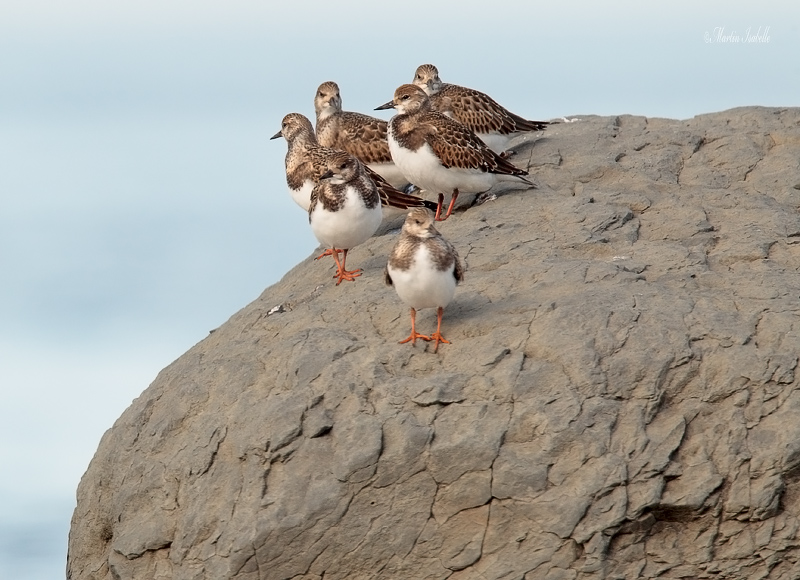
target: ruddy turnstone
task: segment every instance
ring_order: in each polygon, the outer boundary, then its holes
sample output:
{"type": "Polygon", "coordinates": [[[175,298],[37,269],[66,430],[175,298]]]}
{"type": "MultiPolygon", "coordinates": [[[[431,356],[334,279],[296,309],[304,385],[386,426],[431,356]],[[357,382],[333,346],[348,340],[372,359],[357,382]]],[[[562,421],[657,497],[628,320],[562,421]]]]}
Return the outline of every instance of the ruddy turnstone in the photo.
{"type": "MultiPolygon", "coordinates": [[[[280,130],[271,139],[283,137],[287,140],[288,149],[285,161],[287,185],[294,201],[307,212],[309,207],[311,192],[318,181],[320,175],[327,170],[327,160],[330,155],[337,153],[335,149],[319,145],[310,122],[304,115],[297,113],[290,113],[283,118],[280,130]]],[[[365,166],[366,173],[375,183],[378,189],[382,206],[405,210],[415,207],[436,208],[436,204],[411,194],[407,194],[394,188],[380,175],[365,166]]]]}
{"type": "Polygon", "coordinates": [[[417,338],[428,341],[435,341],[434,353],[438,351],[439,342],[450,343],[441,334],[441,323],[444,309],[452,299],[457,285],[463,279],[463,270],[456,249],[434,228],[434,217],[430,209],[416,208],[409,212],[402,229],[401,234],[391,253],[384,273],[385,281],[388,285],[393,285],[400,298],[411,307],[411,335],[400,344],[411,341],[413,346],[417,338]],[[426,308],[437,308],[437,331],[429,336],[417,333],[415,327],[416,310],[426,308]]]}
{"type": "Polygon", "coordinates": [[[485,93],[462,86],[442,82],[435,66],[431,64],[423,64],[416,69],[413,83],[423,89],[430,99],[433,108],[449,115],[471,129],[494,151],[501,154],[505,153],[511,139],[521,133],[544,130],[550,123],[543,121],[530,121],[510,112],[485,93]]]}
{"type": "Polygon", "coordinates": [[[394,162],[411,182],[421,188],[438,194],[439,202],[435,219],[440,222],[450,216],[459,193],[483,193],[501,181],[516,181],[535,187],[533,183],[524,178],[529,172],[516,167],[486,146],[469,128],[440,112],[433,110],[429,99],[423,90],[415,85],[408,84],[400,86],[395,92],[393,100],[378,107],[377,110],[396,108],[397,114],[389,121],[388,134],[389,146],[394,162]],[[440,218],[444,196],[442,192],[452,192],[452,196],[445,218],[440,218]]]}
{"type": "Polygon", "coordinates": [[[371,237],[381,224],[382,214],[379,192],[374,182],[367,174],[362,164],[354,157],[340,150],[329,155],[326,160],[326,171],[320,175],[319,181],[312,191],[309,212],[309,221],[314,235],[321,243],[330,247],[337,266],[337,286],[344,280],[352,281],[361,274],[360,269],[347,271],[345,265],[348,251],[371,237]],[[337,250],[341,250],[343,254],[340,262],[337,250]]]}
{"type": "Polygon", "coordinates": [[[318,180],[318,176],[322,172],[315,166],[314,159],[307,151],[318,146],[311,123],[304,115],[297,113],[290,113],[283,118],[280,130],[269,139],[286,138],[288,148],[285,160],[286,179],[291,197],[297,204],[307,212],[310,205],[311,193],[318,180]]]}
{"type": "Polygon", "coordinates": [[[355,112],[342,111],[342,101],[338,85],[332,80],[321,84],[317,90],[314,101],[316,116],[316,129],[318,142],[323,146],[345,151],[358,158],[371,169],[379,174],[395,188],[401,188],[409,182],[393,162],[387,142],[387,121],[355,112]]]}

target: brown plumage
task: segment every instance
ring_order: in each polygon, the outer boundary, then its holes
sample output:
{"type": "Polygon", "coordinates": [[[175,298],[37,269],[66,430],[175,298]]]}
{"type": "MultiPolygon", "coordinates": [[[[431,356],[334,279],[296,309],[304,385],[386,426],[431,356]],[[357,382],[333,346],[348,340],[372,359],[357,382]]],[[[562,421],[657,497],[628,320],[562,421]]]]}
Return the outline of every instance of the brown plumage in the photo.
{"type": "Polygon", "coordinates": [[[349,187],[355,190],[366,208],[371,209],[380,204],[380,197],[374,181],[368,174],[365,167],[354,157],[344,151],[332,151],[324,160],[324,170],[318,174],[318,183],[312,191],[309,212],[311,214],[319,202],[327,211],[335,212],[341,209],[345,200],[345,189],[349,187]],[[334,170],[341,174],[344,181],[340,183],[335,183],[330,180],[334,170]]]}
{"type": "Polygon", "coordinates": [[[497,132],[505,135],[514,133],[545,130],[550,123],[543,121],[533,121],[525,119],[507,110],[487,95],[477,90],[445,83],[439,92],[431,96],[433,107],[445,111],[450,110],[454,118],[477,133],[486,133],[497,132]]]}
{"type": "Polygon", "coordinates": [[[383,163],[393,163],[387,141],[387,122],[383,120],[356,112],[343,111],[338,85],[333,80],[320,84],[315,97],[316,125],[317,139],[320,145],[345,151],[357,157],[364,163],[370,164],[383,163]]]}
{"type": "MultiPolygon", "coordinates": [[[[290,113],[283,118],[281,130],[271,138],[285,137],[289,146],[286,158],[286,167],[287,183],[296,202],[302,206],[295,193],[309,180],[316,184],[319,180],[319,176],[326,171],[329,157],[337,153],[336,149],[321,146],[317,140],[310,122],[306,117],[298,113],[290,113]]],[[[414,195],[404,193],[394,188],[382,177],[368,167],[364,167],[366,174],[374,181],[379,193],[382,205],[405,210],[414,207],[427,207],[435,210],[436,204],[414,195]]],[[[306,202],[304,208],[308,210],[308,200],[302,200],[306,202]]]]}
{"type": "Polygon", "coordinates": [[[390,120],[388,138],[393,158],[396,164],[410,181],[422,189],[439,193],[439,207],[435,219],[440,220],[444,192],[453,192],[445,219],[451,214],[459,192],[483,193],[501,181],[513,180],[534,187],[525,177],[528,171],[518,168],[492,150],[468,128],[442,113],[432,109],[429,99],[422,89],[414,85],[408,84],[399,87],[395,92],[393,100],[376,109],[394,108],[399,112],[390,120]]]}
{"type": "Polygon", "coordinates": [[[399,343],[411,342],[415,345],[416,339],[435,342],[434,353],[438,350],[439,342],[450,343],[441,334],[441,325],[444,309],[453,298],[457,285],[463,278],[463,269],[457,251],[441,234],[434,226],[434,216],[428,209],[416,208],[407,215],[401,234],[390,255],[384,274],[385,283],[394,286],[399,297],[410,306],[411,322],[411,335],[399,343]],[[437,308],[437,331],[430,335],[422,335],[416,332],[416,311],[425,308],[437,308]]]}
{"type": "Polygon", "coordinates": [[[427,96],[418,86],[406,84],[396,89],[394,101],[378,108],[397,108],[401,106],[403,110],[390,121],[392,125],[392,135],[402,147],[415,151],[425,144],[429,145],[444,167],[449,168],[474,169],[494,174],[518,176],[522,180],[534,185],[523,178],[528,172],[517,167],[490,149],[474,132],[464,125],[442,113],[433,109],[427,96]]]}
{"type": "Polygon", "coordinates": [[[426,64],[417,68],[413,82],[428,94],[433,108],[449,115],[475,132],[495,151],[502,152],[510,139],[515,134],[546,129],[549,123],[544,121],[534,121],[526,119],[506,109],[485,93],[458,85],[442,82],[434,65],[426,64]]]}

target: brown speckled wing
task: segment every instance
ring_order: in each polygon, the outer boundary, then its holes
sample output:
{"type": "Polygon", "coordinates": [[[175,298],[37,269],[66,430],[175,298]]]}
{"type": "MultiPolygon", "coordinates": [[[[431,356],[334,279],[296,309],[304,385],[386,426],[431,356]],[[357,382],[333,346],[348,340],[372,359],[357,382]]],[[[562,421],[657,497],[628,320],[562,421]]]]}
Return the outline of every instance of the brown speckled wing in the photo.
{"type": "Polygon", "coordinates": [[[463,125],[438,112],[427,112],[420,117],[420,123],[427,125],[435,129],[427,135],[427,141],[444,166],[465,169],[477,169],[486,172],[519,176],[528,175],[527,171],[518,168],[489,149],[473,132],[463,125]]]}
{"type": "Polygon", "coordinates": [[[373,208],[382,203],[380,192],[374,182],[366,173],[366,167],[362,165],[361,170],[355,178],[347,184],[355,188],[358,192],[364,204],[368,208],[373,208]]]}
{"type": "Polygon", "coordinates": [[[344,205],[345,197],[345,184],[333,184],[328,180],[323,180],[318,183],[312,191],[309,215],[317,203],[320,203],[325,210],[332,212],[336,212],[344,205]]]}
{"type": "Polygon", "coordinates": [[[329,147],[345,151],[358,158],[365,163],[391,163],[392,161],[387,139],[387,122],[380,119],[354,112],[341,112],[333,115],[331,121],[336,127],[335,131],[330,131],[329,141],[323,144],[329,147]]]}
{"type": "Polygon", "coordinates": [[[312,160],[305,155],[301,156],[299,155],[293,155],[291,161],[289,155],[287,155],[286,168],[286,175],[287,185],[293,190],[298,190],[308,178],[309,179],[316,182],[318,173],[315,169],[312,160]]]}
{"type": "Polygon", "coordinates": [[[407,194],[396,189],[392,186],[381,176],[369,168],[364,166],[366,173],[376,185],[380,198],[381,204],[385,207],[392,207],[400,209],[410,209],[416,207],[425,207],[435,212],[439,204],[421,198],[415,195],[407,194]]]}
{"type": "MultiPolygon", "coordinates": [[[[322,204],[324,209],[331,212],[336,212],[344,206],[347,195],[345,190],[349,187],[355,189],[367,208],[373,208],[381,202],[377,187],[365,172],[365,167],[356,161],[360,169],[345,183],[333,183],[327,179],[319,181],[311,192],[311,203],[309,209],[309,217],[318,203],[322,204]]],[[[329,149],[321,147],[309,151],[315,162],[315,169],[321,176],[327,166],[327,162],[323,164],[319,161],[324,159],[329,149]]]]}
{"type": "Polygon", "coordinates": [[[431,97],[432,106],[436,109],[443,107],[451,111],[456,120],[464,124],[477,133],[497,133],[506,135],[519,132],[544,130],[549,123],[541,121],[531,121],[523,118],[507,110],[487,95],[479,91],[456,85],[445,84],[440,92],[431,97]]]}

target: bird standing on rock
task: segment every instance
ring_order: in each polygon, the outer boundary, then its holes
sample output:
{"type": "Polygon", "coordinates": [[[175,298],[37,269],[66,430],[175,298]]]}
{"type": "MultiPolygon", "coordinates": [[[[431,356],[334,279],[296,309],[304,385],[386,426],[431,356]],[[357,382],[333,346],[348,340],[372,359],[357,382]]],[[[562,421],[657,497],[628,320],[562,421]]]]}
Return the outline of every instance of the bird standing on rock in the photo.
{"type": "Polygon", "coordinates": [[[382,217],[380,198],[376,185],[368,176],[362,164],[355,158],[344,152],[335,152],[327,158],[327,168],[312,191],[309,212],[309,221],[315,237],[323,244],[329,246],[337,266],[337,286],[344,280],[352,281],[361,274],[360,269],[350,271],[346,270],[347,251],[369,239],[377,230],[381,223],[382,217]],[[343,254],[340,262],[337,250],[341,250],[343,254]]]}
{"type": "Polygon", "coordinates": [[[488,95],[474,89],[448,83],[443,83],[439,77],[438,69],[433,64],[423,64],[416,69],[413,83],[421,88],[429,96],[433,108],[447,114],[469,128],[496,153],[503,155],[507,154],[506,150],[511,140],[518,135],[526,132],[541,131],[547,128],[549,122],[528,120],[507,110],[488,95]]]}
{"type": "Polygon", "coordinates": [[[438,231],[434,226],[434,215],[430,210],[423,208],[415,208],[409,212],[402,229],[401,235],[391,253],[385,271],[385,282],[389,285],[393,285],[398,295],[411,309],[411,334],[401,344],[411,341],[414,346],[417,338],[435,342],[434,352],[438,351],[439,342],[450,343],[441,334],[441,324],[444,309],[454,297],[456,286],[463,278],[463,269],[456,250],[438,231]],[[429,336],[417,333],[415,327],[416,310],[426,308],[437,308],[437,331],[429,336]]]}
{"type": "MultiPolygon", "coordinates": [[[[310,120],[303,115],[298,113],[289,113],[282,119],[281,128],[271,139],[286,138],[288,148],[285,160],[286,180],[292,199],[307,212],[311,202],[311,193],[321,176],[328,168],[328,159],[338,151],[320,146],[317,141],[310,120]]],[[[381,205],[385,208],[389,207],[401,210],[407,210],[413,207],[428,207],[435,210],[436,204],[411,194],[400,192],[389,184],[378,174],[365,167],[365,171],[378,189],[381,205]]],[[[327,249],[318,259],[333,253],[332,249],[327,249]]]]}
{"type": "Polygon", "coordinates": [[[513,181],[535,187],[533,183],[524,178],[528,172],[515,166],[492,150],[467,127],[442,113],[432,109],[429,98],[421,88],[410,84],[404,84],[395,91],[393,100],[379,106],[376,110],[394,108],[398,113],[390,120],[388,128],[388,143],[394,162],[409,181],[420,188],[438,194],[438,207],[434,220],[442,221],[451,215],[459,192],[472,193],[483,193],[501,181],[513,181]],[[446,215],[441,219],[444,192],[453,192],[446,215]]]}

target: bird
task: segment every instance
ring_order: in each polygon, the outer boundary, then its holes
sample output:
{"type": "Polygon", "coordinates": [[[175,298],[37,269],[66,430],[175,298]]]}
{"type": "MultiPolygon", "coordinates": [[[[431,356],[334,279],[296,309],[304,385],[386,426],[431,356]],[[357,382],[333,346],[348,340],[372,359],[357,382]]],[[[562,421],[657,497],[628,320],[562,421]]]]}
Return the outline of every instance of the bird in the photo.
{"type": "Polygon", "coordinates": [[[344,280],[352,281],[362,273],[360,269],[350,271],[346,270],[347,251],[371,238],[381,224],[382,214],[379,192],[373,180],[369,177],[360,161],[346,152],[336,151],[326,158],[326,170],[319,176],[319,180],[312,191],[308,213],[311,229],[318,241],[332,250],[332,254],[337,266],[337,286],[344,280]],[[337,250],[341,250],[343,255],[340,262],[337,250]]]}
{"type": "Polygon", "coordinates": [[[446,240],[434,226],[435,222],[433,212],[425,208],[414,208],[408,213],[399,238],[392,250],[384,274],[384,279],[387,285],[392,285],[403,302],[410,306],[411,324],[411,334],[399,344],[410,342],[415,345],[417,339],[428,341],[435,341],[434,354],[438,351],[439,343],[451,343],[441,335],[441,325],[444,308],[453,300],[457,284],[463,280],[463,268],[457,252],[451,243],[446,240]],[[430,335],[418,334],[415,327],[416,311],[425,308],[437,308],[437,331],[430,335]]]}
{"type": "MultiPolygon", "coordinates": [[[[307,212],[310,204],[310,195],[321,174],[327,169],[326,159],[338,150],[328,147],[324,147],[319,144],[309,119],[300,113],[290,113],[283,118],[280,130],[269,139],[286,138],[288,148],[285,163],[287,183],[292,199],[307,212]]],[[[383,207],[405,210],[415,207],[425,207],[436,210],[436,204],[415,195],[402,192],[393,187],[380,175],[364,165],[367,175],[376,183],[383,207]]]]}
{"type": "Polygon", "coordinates": [[[309,151],[318,146],[311,123],[304,115],[297,113],[290,113],[283,117],[280,130],[269,139],[273,140],[282,137],[286,139],[288,148],[285,160],[286,179],[291,197],[304,211],[308,211],[310,204],[311,193],[318,180],[319,175],[324,171],[318,167],[309,151]]]}
{"type": "Polygon", "coordinates": [[[543,121],[531,121],[509,111],[485,93],[469,88],[441,81],[437,67],[431,64],[423,64],[416,69],[413,83],[423,89],[430,99],[433,108],[449,115],[472,130],[496,153],[506,154],[509,141],[520,133],[545,130],[550,123],[543,121]]]}
{"type": "Polygon", "coordinates": [[[409,182],[392,161],[387,140],[387,121],[356,112],[343,111],[339,87],[334,81],[326,81],[318,87],[314,100],[316,116],[316,131],[319,145],[345,151],[358,158],[372,170],[380,175],[395,188],[402,189],[409,182]]]}
{"type": "Polygon", "coordinates": [[[387,137],[393,160],[410,182],[422,189],[438,193],[438,206],[434,220],[442,221],[451,215],[459,193],[483,193],[502,181],[513,181],[534,188],[534,184],[525,178],[528,172],[515,166],[492,150],[466,126],[440,112],[433,110],[429,98],[421,88],[412,84],[404,84],[396,89],[393,99],[375,110],[394,108],[398,111],[389,122],[387,137]],[[453,193],[446,215],[441,219],[444,191],[453,193]]]}

